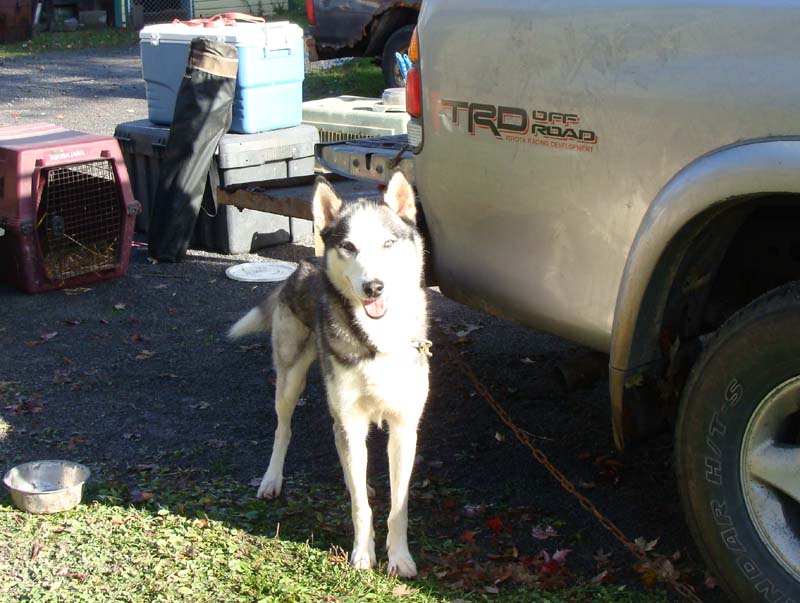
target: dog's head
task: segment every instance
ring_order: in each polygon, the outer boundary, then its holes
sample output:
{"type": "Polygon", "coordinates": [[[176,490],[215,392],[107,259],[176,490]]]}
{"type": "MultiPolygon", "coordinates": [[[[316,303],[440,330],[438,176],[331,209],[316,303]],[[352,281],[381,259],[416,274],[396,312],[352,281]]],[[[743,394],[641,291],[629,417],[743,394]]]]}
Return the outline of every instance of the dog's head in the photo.
{"type": "Polygon", "coordinates": [[[416,213],[414,190],[401,171],[396,171],[385,190],[383,202],[365,199],[345,204],[324,177],[318,177],[313,198],[313,212],[315,226],[325,246],[325,270],[332,283],[352,304],[354,308],[362,307],[367,317],[374,319],[382,318],[394,303],[402,303],[404,293],[410,287],[419,288],[422,270],[422,245],[421,238],[415,227],[416,213]]]}

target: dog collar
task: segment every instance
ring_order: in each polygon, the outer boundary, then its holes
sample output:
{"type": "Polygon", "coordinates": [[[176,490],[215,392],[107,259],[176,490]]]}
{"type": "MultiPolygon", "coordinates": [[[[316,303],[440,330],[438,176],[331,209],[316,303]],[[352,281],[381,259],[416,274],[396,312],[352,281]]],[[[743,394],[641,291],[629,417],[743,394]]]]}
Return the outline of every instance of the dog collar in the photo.
{"type": "Polygon", "coordinates": [[[431,346],[432,348],[432,341],[425,339],[419,340],[412,340],[412,346],[421,354],[428,357],[432,357],[431,346]]]}

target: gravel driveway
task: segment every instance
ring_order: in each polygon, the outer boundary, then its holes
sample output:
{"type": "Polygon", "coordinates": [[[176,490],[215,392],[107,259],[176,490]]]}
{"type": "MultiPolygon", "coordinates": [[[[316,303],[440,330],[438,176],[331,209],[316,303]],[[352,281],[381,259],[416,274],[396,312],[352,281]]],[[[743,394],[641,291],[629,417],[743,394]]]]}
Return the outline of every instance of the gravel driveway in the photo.
{"type": "MultiPolygon", "coordinates": [[[[265,470],[273,428],[268,342],[256,339],[230,344],[223,335],[230,324],[269,292],[271,284],[247,284],[227,279],[224,269],[245,259],[290,259],[312,254],[310,246],[287,245],[266,250],[258,256],[226,256],[194,250],[184,264],[149,265],[144,247],[134,247],[127,277],[95,285],[78,295],[55,292],[30,296],[0,284],[0,456],[4,470],[17,461],[68,455],[88,463],[134,466],[148,461],[158,450],[191,449],[193,456],[184,462],[224,468],[246,484],[265,470]]],[[[557,369],[588,352],[564,340],[470,311],[431,290],[432,314],[437,327],[432,366],[432,392],[421,430],[418,475],[428,473],[458,489],[466,501],[498,508],[528,507],[563,521],[561,532],[570,534],[571,568],[588,578],[596,573],[596,551],[610,551],[619,570],[617,580],[643,589],[630,555],[535,462],[443,353],[446,341],[457,341],[456,349],[517,421],[577,485],[632,538],[659,539],[656,551],[667,556],[680,551],[679,564],[703,575],[679,508],[672,469],[670,438],[666,434],[623,456],[614,454],[606,380],[565,392],[557,369]]],[[[62,53],[0,63],[0,126],[44,121],[99,134],[112,134],[117,123],[146,117],[146,105],[137,47],[128,49],[62,53]]],[[[287,473],[300,472],[341,488],[341,478],[318,372],[312,369],[308,389],[293,423],[295,437],[287,459],[287,473]]],[[[384,435],[379,433],[372,439],[372,473],[385,474],[384,435]]],[[[518,545],[533,554],[552,545],[531,538],[530,527],[520,523],[518,545]]],[[[704,592],[705,601],[726,601],[718,590],[704,592]]]]}

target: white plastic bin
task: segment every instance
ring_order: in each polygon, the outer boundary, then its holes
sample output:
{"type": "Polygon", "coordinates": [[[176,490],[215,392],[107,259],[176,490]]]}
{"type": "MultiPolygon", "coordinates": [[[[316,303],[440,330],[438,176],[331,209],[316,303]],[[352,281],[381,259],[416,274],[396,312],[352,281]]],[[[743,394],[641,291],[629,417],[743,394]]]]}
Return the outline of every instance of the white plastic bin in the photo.
{"type": "Polygon", "coordinates": [[[336,142],[344,140],[387,136],[407,133],[407,124],[410,118],[403,105],[395,106],[386,106],[381,99],[355,96],[340,96],[309,101],[302,104],[302,122],[314,126],[319,130],[320,142],[336,142]]]}
{"type": "Polygon", "coordinates": [[[167,125],[172,123],[177,94],[187,65],[191,40],[198,37],[220,40],[233,44],[237,47],[239,62],[231,131],[241,133],[254,133],[299,125],[302,120],[302,84],[304,76],[304,51],[302,30],[297,25],[287,22],[249,23],[215,27],[198,27],[181,23],[148,25],[140,31],[140,46],[150,122],[167,125]]]}

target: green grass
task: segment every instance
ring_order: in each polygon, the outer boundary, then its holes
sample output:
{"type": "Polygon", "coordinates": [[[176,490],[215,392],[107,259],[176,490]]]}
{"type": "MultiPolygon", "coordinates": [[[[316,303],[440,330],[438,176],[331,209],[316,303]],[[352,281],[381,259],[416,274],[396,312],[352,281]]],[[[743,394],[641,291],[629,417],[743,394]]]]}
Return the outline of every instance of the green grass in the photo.
{"type": "MultiPolygon", "coordinates": [[[[254,488],[225,479],[211,479],[204,472],[144,465],[116,474],[105,467],[92,467],[104,482],[90,486],[84,497],[88,502],[71,511],[49,516],[25,514],[14,509],[6,498],[0,504],[0,602],[62,602],[124,601],[129,603],[208,602],[316,602],[401,601],[411,603],[481,602],[512,603],[660,603],[667,600],[660,592],[634,593],[619,585],[587,585],[571,578],[568,584],[549,589],[532,577],[526,585],[512,577],[500,582],[465,581],[466,570],[441,560],[464,557],[466,546],[435,535],[440,527],[432,524],[442,513],[426,513],[424,500],[415,500],[411,536],[430,533],[426,539],[411,540],[423,577],[409,582],[386,577],[383,566],[374,571],[355,571],[345,561],[350,535],[349,506],[344,489],[310,483],[298,478],[287,482],[282,499],[268,503],[253,499],[254,488]],[[452,571],[461,576],[454,582],[452,571]]],[[[377,543],[386,537],[379,523],[385,521],[386,504],[375,500],[377,543]]],[[[385,565],[385,552],[378,557],[385,565]]]]}
{"type": "Polygon", "coordinates": [[[46,52],[75,50],[90,48],[107,48],[129,46],[138,42],[138,32],[125,29],[105,28],[106,29],[88,30],[73,32],[58,32],[37,34],[31,41],[11,44],[0,45],[0,59],[35,55],[46,52]]]}
{"type": "Polygon", "coordinates": [[[306,73],[303,89],[303,100],[310,100],[345,94],[358,96],[375,97],[380,98],[384,88],[383,78],[381,69],[369,58],[356,58],[342,65],[325,70],[317,70],[306,73]]]}

